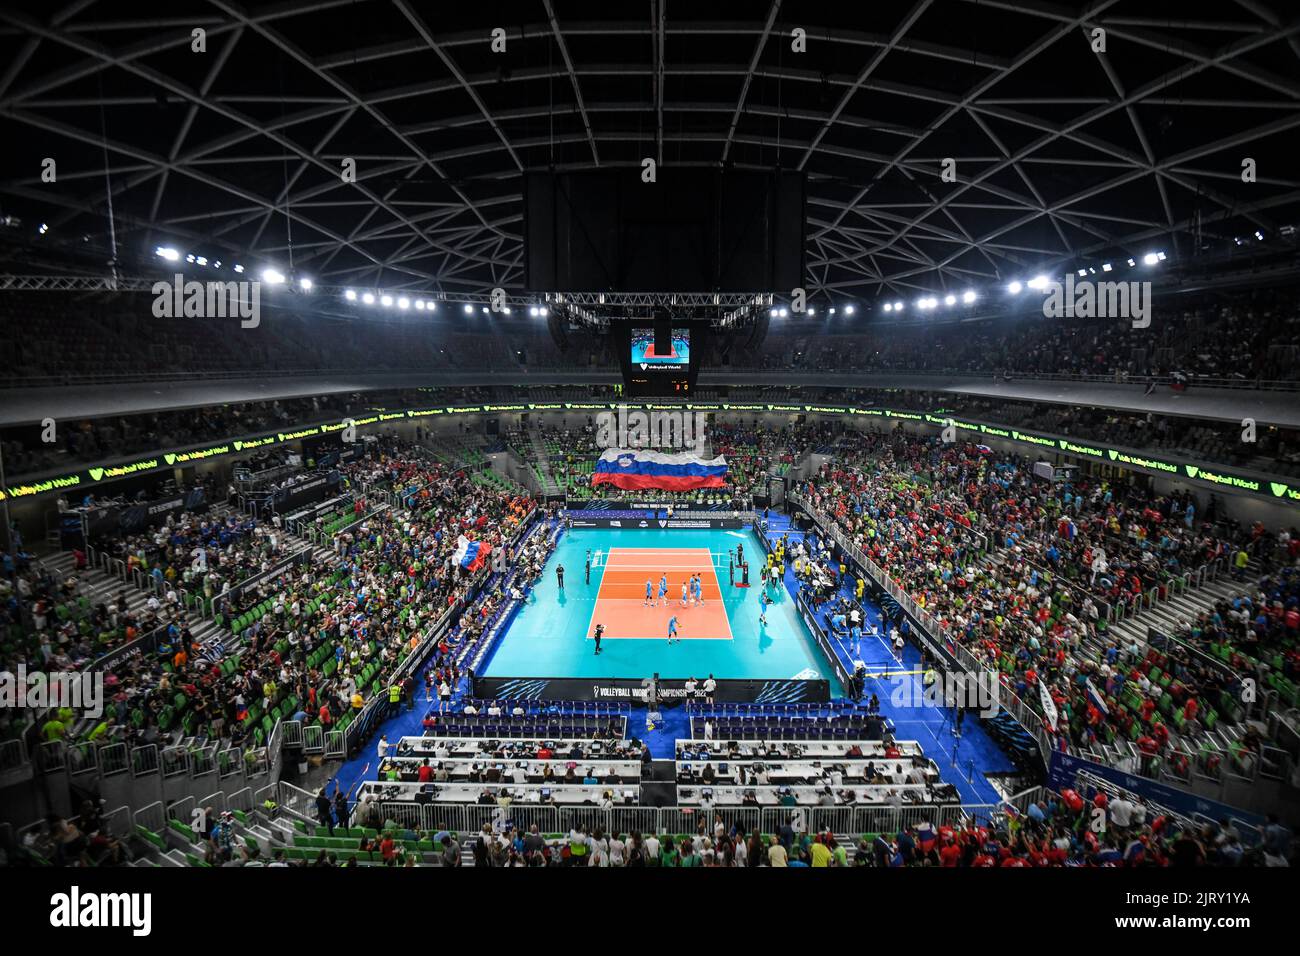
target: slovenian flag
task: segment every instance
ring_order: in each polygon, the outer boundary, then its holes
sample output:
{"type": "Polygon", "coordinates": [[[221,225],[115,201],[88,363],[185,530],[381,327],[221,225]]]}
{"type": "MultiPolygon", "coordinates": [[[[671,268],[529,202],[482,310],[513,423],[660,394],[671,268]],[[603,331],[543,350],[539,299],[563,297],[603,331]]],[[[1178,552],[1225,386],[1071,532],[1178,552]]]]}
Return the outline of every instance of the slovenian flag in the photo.
{"type": "Polygon", "coordinates": [[[1085,679],[1085,689],[1086,695],[1090,702],[1104,715],[1108,715],[1109,711],[1102,695],[1090,679],[1085,679]]]}
{"type": "Polygon", "coordinates": [[[482,567],[491,551],[491,545],[485,542],[470,539],[460,534],[454,555],[454,559],[459,566],[470,571],[474,571],[482,567]]]}
{"type": "Polygon", "coordinates": [[[726,485],[727,467],[725,455],[707,460],[689,453],[669,454],[645,450],[609,449],[598,460],[590,481],[593,486],[607,483],[624,490],[657,489],[675,491],[722,487],[726,485]]]}

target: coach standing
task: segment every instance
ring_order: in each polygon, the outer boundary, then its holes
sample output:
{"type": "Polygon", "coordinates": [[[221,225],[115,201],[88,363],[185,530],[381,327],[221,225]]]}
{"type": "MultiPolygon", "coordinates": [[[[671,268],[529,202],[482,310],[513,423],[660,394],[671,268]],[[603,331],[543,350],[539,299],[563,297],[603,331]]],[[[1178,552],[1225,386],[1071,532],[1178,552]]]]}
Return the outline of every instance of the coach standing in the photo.
{"type": "Polygon", "coordinates": [[[556,573],[558,590],[563,591],[564,589],[564,568],[562,564],[557,566],[556,573]]]}
{"type": "Polygon", "coordinates": [[[605,628],[604,624],[596,624],[594,635],[595,649],[594,653],[598,656],[601,652],[601,642],[605,628]]]}

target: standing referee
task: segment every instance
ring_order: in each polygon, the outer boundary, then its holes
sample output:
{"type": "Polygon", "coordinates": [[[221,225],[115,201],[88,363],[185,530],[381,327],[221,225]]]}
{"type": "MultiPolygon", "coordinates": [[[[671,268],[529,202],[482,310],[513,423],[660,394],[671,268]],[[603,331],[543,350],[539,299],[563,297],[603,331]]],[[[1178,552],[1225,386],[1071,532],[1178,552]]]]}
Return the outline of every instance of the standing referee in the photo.
{"type": "Polygon", "coordinates": [[[596,624],[594,635],[595,648],[594,653],[598,656],[601,652],[601,642],[605,628],[604,624],[596,624]]]}

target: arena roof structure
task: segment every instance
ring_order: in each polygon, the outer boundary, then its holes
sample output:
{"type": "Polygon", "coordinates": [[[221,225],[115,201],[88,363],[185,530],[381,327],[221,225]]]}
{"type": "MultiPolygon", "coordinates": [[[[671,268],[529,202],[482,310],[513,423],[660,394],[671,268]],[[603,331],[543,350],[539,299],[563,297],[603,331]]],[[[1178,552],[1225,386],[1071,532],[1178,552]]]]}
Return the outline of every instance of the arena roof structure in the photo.
{"type": "Polygon", "coordinates": [[[48,4],[22,0],[0,10],[0,112],[9,131],[0,179],[3,220],[32,243],[126,264],[146,261],[159,244],[186,247],[214,261],[272,263],[322,281],[450,293],[519,288],[523,272],[521,180],[525,171],[639,166],[644,157],[682,166],[802,169],[808,176],[807,262],[810,293],[849,296],[947,292],[1052,268],[1068,269],[1161,251],[1183,259],[1285,234],[1300,202],[1292,145],[1300,117],[1300,18],[1280,0],[1222,2],[1208,17],[1180,2],[943,0],[799,4],[664,0],[617,4],[570,0],[499,4],[422,4],[406,0],[315,0],[246,5],[220,0],[179,0],[155,14],[96,0],[48,4]],[[57,182],[42,181],[45,158],[57,160],[57,182]],[[341,174],[355,160],[355,183],[341,174]]]}

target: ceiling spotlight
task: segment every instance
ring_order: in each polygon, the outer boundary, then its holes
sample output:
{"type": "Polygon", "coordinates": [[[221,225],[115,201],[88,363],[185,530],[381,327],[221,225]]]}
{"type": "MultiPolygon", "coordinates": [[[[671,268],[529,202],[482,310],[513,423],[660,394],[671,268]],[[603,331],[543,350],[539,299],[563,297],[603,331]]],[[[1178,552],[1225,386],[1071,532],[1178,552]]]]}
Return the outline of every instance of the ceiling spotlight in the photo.
{"type": "MultiPolygon", "coordinates": [[[[1264,236],[1262,231],[1257,230],[1254,234],[1256,239],[1263,242],[1264,236]]],[[[43,233],[47,227],[42,224],[41,231],[43,233]]]]}
{"type": "Polygon", "coordinates": [[[416,299],[414,305],[417,310],[423,311],[425,307],[425,302],[421,299],[416,299]]]}
{"type": "Polygon", "coordinates": [[[1022,284],[1018,281],[1013,281],[1008,286],[1008,291],[1012,294],[1019,294],[1022,290],[1022,284]]]}
{"type": "Polygon", "coordinates": [[[490,311],[488,307],[485,306],[481,308],[482,313],[486,315],[490,313],[488,312],[490,311]]]}
{"type": "Polygon", "coordinates": [[[393,303],[393,298],[389,295],[386,294],[381,296],[380,301],[381,305],[386,307],[390,307],[393,303]]]}
{"type": "Polygon", "coordinates": [[[944,301],[947,306],[952,306],[956,304],[957,300],[955,295],[950,294],[946,296],[944,301]]]}
{"type": "Polygon", "coordinates": [[[465,303],[463,307],[464,314],[473,314],[473,306],[469,303],[465,303]]]}
{"type": "Polygon", "coordinates": [[[428,311],[436,311],[437,305],[435,301],[430,300],[426,302],[426,307],[428,311]]]}
{"type": "Polygon", "coordinates": [[[769,318],[775,318],[779,316],[779,309],[776,307],[772,307],[769,312],[769,318]]]}
{"type": "Polygon", "coordinates": [[[213,268],[220,268],[222,263],[221,264],[221,260],[215,260],[213,263],[213,268]]]}
{"type": "Polygon", "coordinates": [[[365,292],[362,298],[363,302],[368,305],[374,304],[375,300],[375,296],[369,292],[365,292]]]}
{"type": "Polygon", "coordinates": [[[1083,268],[1077,269],[1077,275],[1080,277],[1085,277],[1087,274],[1087,269],[1083,268]]]}
{"type": "Polygon", "coordinates": [[[779,314],[781,318],[788,317],[788,308],[782,307],[779,311],[779,314]]]}
{"type": "Polygon", "coordinates": [[[347,289],[345,292],[345,299],[349,301],[356,301],[357,295],[355,291],[351,289],[347,289]]]}
{"type": "Polygon", "coordinates": [[[508,306],[504,306],[502,310],[504,314],[509,315],[511,314],[511,310],[508,306]]]}
{"type": "Polygon", "coordinates": [[[156,255],[170,261],[178,261],[180,257],[179,251],[171,247],[158,247],[155,251],[156,255]]]}
{"type": "Polygon", "coordinates": [[[892,312],[893,307],[891,303],[885,303],[882,309],[886,312],[892,312]]]}
{"type": "Polygon", "coordinates": [[[1045,288],[1048,284],[1048,278],[1043,275],[1039,275],[1028,281],[1027,285],[1031,289],[1039,290],[1045,288]]]}
{"type": "Polygon", "coordinates": [[[832,315],[836,314],[836,310],[834,307],[830,307],[828,311],[829,314],[832,315]]]}
{"type": "Polygon", "coordinates": [[[962,299],[963,303],[968,304],[973,303],[976,299],[976,293],[972,290],[968,290],[963,293],[962,299]]]}
{"type": "Polygon", "coordinates": [[[529,311],[530,317],[537,317],[539,314],[538,308],[536,306],[532,306],[529,311]]]}
{"type": "Polygon", "coordinates": [[[303,277],[299,279],[299,286],[304,291],[310,291],[313,287],[313,281],[309,278],[303,277]]]}
{"type": "Polygon", "coordinates": [[[1133,258],[1130,258],[1126,260],[1129,267],[1133,267],[1137,264],[1133,258]]]}
{"type": "Polygon", "coordinates": [[[548,315],[548,307],[543,306],[539,308],[539,312],[540,316],[544,317],[548,315]]]}
{"type": "Polygon", "coordinates": [[[811,316],[815,315],[816,313],[815,308],[808,308],[807,310],[807,314],[811,316]]]}
{"type": "Polygon", "coordinates": [[[195,260],[197,264],[201,266],[205,266],[209,263],[205,256],[197,256],[195,260]]]}
{"type": "Polygon", "coordinates": [[[285,280],[285,276],[274,268],[268,268],[263,270],[262,275],[262,280],[271,285],[275,285],[282,284],[285,280]]]}
{"type": "Polygon", "coordinates": [[[410,300],[406,297],[401,297],[397,300],[397,304],[400,309],[405,309],[409,308],[410,300]]]}
{"type": "Polygon", "coordinates": [[[1113,268],[1111,263],[1103,263],[1102,268],[1103,272],[1110,272],[1113,268]]]}
{"type": "Polygon", "coordinates": [[[904,304],[900,301],[896,301],[894,304],[894,309],[896,312],[904,310],[904,304]]]}
{"type": "Polygon", "coordinates": [[[186,255],[186,261],[189,263],[195,263],[195,257],[192,253],[186,255]]]}
{"type": "Polygon", "coordinates": [[[1164,251],[1160,251],[1156,254],[1159,261],[1166,261],[1166,255],[1164,251]]]}
{"type": "Polygon", "coordinates": [[[1144,255],[1142,260],[1144,264],[1150,266],[1154,265],[1159,261],[1159,257],[1157,253],[1152,252],[1144,255]]]}
{"type": "Polygon", "coordinates": [[[240,264],[236,263],[233,267],[234,272],[241,275],[244,271],[244,267],[240,264]]]}
{"type": "MultiPolygon", "coordinates": [[[[43,235],[47,232],[49,228],[47,224],[43,223],[38,227],[38,234],[43,235]]],[[[1262,238],[1262,236],[1259,237],[1262,238]]]]}
{"type": "Polygon", "coordinates": [[[844,310],[846,315],[854,315],[854,305],[847,305],[844,310]]]}

